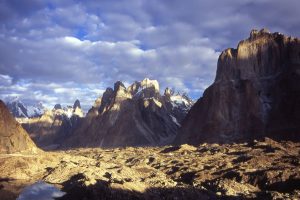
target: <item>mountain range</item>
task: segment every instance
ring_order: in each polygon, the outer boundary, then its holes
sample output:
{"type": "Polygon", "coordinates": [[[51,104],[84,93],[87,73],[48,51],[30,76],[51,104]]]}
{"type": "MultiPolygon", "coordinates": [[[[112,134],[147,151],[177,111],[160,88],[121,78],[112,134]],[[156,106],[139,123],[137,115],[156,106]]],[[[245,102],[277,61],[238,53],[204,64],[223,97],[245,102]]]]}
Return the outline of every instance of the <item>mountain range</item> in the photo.
{"type": "Polygon", "coordinates": [[[79,100],[75,101],[73,107],[69,106],[62,108],[61,104],[56,104],[52,110],[45,110],[44,114],[38,117],[26,118],[18,118],[18,120],[27,131],[39,147],[50,149],[57,148],[90,147],[142,146],[171,144],[175,137],[182,121],[193,104],[193,101],[185,94],[176,93],[167,87],[161,95],[158,81],[146,78],[141,81],[135,81],[133,84],[126,88],[122,82],[118,81],[114,84],[114,88],[107,88],[103,95],[96,99],[94,104],[84,117],[81,109],[79,100]]]}
{"type": "Polygon", "coordinates": [[[76,100],[72,106],[63,107],[59,104],[57,104],[50,110],[46,109],[42,115],[38,117],[28,118],[18,118],[18,120],[22,125],[25,130],[29,133],[31,137],[39,147],[43,147],[45,149],[50,149],[57,148],[66,138],[70,136],[71,132],[76,128],[79,122],[84,116],[84,114],[81,108],[80,101],[76,100]]]}
{"type": "Polygon", "coordinates": [[[29,118],[38,117],[42,115],[44,113],[45,109],[45,108],[41,102],[40,102],[35,105],[27,105],[24,103],[18,98],[12,98],[14,99],[7,100],[6,103],[5,103],[12,115],[17,118],[29,118]]]}
{"type": "Polygon", "coordinates": [[[54,145],[62,148],[85,147],[155,146],[175,143],[177,144],[188,143],[197,144],[205,142],[214,142],[223,143],[245,141],[266,137],[281,139],[299,140],[300,124],[300,75],[299,71],[300,61],[300,43],[299,39],[291,37],[278,33],[271,33],[265,29],[251,31],[249,38],[240,42],[236,49],[230,48],[223,51],[218,60],[217,71],[214,83],[205,90],[203,95],[195,104],[188,96],[176,93],[167,87],[161,95],[158,81],[146,78],[141,81],[136,81],[127,87],[119,80],[115,83],[113,88],[108,87],[100,97],[96,99],[94,104],[84,117],[81,109],[79,100],[75,101],[74,105],[63,108],[59,103],[51,110],[47,110],[42,114],[43,107],[40,103],[36,108],[25,106],[19,99],[7,103],[8,108],[19,120],[37,144],[42,147],[54,145]]]}
{"type": "Polygon", "coordinates": [[[126,88],[123,83],[119,81],[114,84],[114,88],[107,88],[103,95],[96,100],[94,105],[89,111],[78,127],[64,143],[63,147],[109,147],[132,146],[148,146],[169,144],[174,140],[181,122],[194,102],[185,95],[176,94],[166,87],[164,94],[160,94],[159,83],[155,80],[146,79],[135,83],[126,88]]]}
{"type": "Polygon", "coordinates": [[[46,193],[52,198],[59,196],[63,199],[282,199],[300,199],[300,162],[299,158],[300,148],[300,40],[262,29],[252,31],[249,38],[240,42],[237,47],[224,50],[219,57],[215,82],[206,89],[202,97],[195,103],[183,94],[176,94],[167,87],[161,95],[158,81],[147,79],[135,82],[127,87],[118,80],[113,88],[109,88],[98,98],[85,117],[81,109],[80,101],[76,100],[72,106],[63,107],[57,103],[52,110],[45,110],[41,116],[31,117],[22,102],[12,104],[11,111],[0,99],[0,199],[29,199],[45,197],[46,193]],[[61,148],[57,151],[41,151],[38,146],[45,150],[61,148]],[[19,116],[20,125],[11,113],[19,116]],[[21,192],[20,189],[32,184],[21,192]],[[58,185],[63,192],[53,186],[58,185]],[[41,182],[36,180],[43,180],[48,183],[41,182]]]}

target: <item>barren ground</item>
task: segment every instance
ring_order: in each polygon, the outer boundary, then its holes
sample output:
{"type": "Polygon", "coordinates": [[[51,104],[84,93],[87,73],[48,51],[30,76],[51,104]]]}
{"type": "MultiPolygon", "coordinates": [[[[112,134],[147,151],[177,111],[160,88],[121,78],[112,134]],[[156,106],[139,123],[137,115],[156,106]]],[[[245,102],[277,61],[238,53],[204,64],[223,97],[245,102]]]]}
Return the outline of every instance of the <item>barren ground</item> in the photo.
{"type": "Polygon", "coordinates": [[[103,149],[94,148],[78,149],[67,151],[47,152],[34,155],[14,154],[0,155],[0,194],[1,200],[8,199],[15,199],[24,187],[40,180],[53,184],[67,193],[62,199],[258,199],[300,199],[300,143],[284,142],[279,143],[267,138],[263,141],[255,141],[251,143],[219,145],[215,144],[203,144],[196,147],[188,145],[157,147],[150,147],[103,149]]]}

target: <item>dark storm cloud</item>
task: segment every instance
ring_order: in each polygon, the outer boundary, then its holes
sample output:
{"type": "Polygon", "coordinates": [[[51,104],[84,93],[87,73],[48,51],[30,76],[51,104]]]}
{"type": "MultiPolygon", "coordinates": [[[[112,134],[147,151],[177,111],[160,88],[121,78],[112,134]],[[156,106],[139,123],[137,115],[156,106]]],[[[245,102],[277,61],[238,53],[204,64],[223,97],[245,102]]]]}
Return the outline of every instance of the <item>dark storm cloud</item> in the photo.
{"type": "Polygon", "coordinates": [[[34,12],[38,10],[43,8],[45,5],[42,1],[36,0],[28,0],[24,1],[14,0],[1,0],[0,3],[0,21],[2,22],[8,20],[8,21],[12,19],[13,18],[17,18],[26,17],[30,15],[34,12]]]}
{"type": "Polygon", "coordinates": [[[300,4],[299,0],[225,0],[221,1],[213,0],[192,0],[184,1],[178,0],[166,1],[154,0],[150,1],[142,0],[116,1],[105,0],[99,1],[80,1],[76,0],[58,1],[44,1],[32,0],[28,1],[2,0],[0,4],[0,84],[0,99],[9,96],[19,96],[28,100],[35,101],[41,100],[50,105],[57,102],[71,104],[77,98],[83,98],[85,106],[91,105],[96,96],[100,94],[107,86],[111,86],[117,80],[121,80],[127,83],[147,77],[158,79],[163,87],[170,86],[182,91],[187,92],[195,98],[199,97],[203,91],[213,80],[215,75],[217,60],[220,51],[228,47],[235,47],[239,40],[246,38],[252,28],[268,28],[273,32],[279,31],[289,35],[298,36],[300,29],[300,18],[298,10],[300,4]]]}
{"type": "Polygon", "coordinates": [[[153,21],[158,22],[158,24],[171,24],[175,22],[180,22],[190,24],[198,32],[198,36],[208,37],[215,40],[218,45],[219,43],[220,48],[225,48],[229,46],[235,46],[238,41],[248,36],[251,29],[256,28],[261,28],[265,27],[273,31],[280,31],[286,33],[286,34],[299,35],[300,26],[297,25],[300,23],[298,8],[300,7],[300,1],[296,0],[289,0],[285,1],[279,0],[227,0],[220,1],[216,0],[204,1],[206,0],[183,1],[179,0],[169,1],[157,1],[150,1],[152,6],[148,6],[148,11],[153,17],[153,21]],[[160,5],[157,10],[156,5],[160,5]]]}

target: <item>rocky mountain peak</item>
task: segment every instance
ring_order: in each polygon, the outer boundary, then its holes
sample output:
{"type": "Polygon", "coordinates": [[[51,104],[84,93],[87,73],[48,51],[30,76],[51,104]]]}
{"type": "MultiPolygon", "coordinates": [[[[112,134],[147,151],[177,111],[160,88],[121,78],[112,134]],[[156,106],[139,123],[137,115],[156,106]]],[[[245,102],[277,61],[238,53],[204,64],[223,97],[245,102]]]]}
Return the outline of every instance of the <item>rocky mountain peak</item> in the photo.
{"type": "Polygon", "coordinates": [[[254,39],[259,36],[267,35],[271,35],[271,33],[268,29],[264,28],[258,31],[257,29],[253,29],[250,33],[250,39],[254,39]]]}
{"type": "Polygon", "coordinates": [[[160,98],[159,84],[157,80],[150,80],[149,78],[145,78],[145,79],[139,82],[136,82],[130,86],[129,87],[129,91],[133,91],[133,97],[136,98],[143,98],[141,99],[148,98],[156,98],[156,99],[160,98]],[[134,91],[133,89],[134,87],[134,91]]]}
{"type": "Polygon", "coordinates": [[[127,99],[132,97],[131,93],[127,91],[126,87],[125,86],[121,81],[117,81],[114,85],[114,93],[115,95],[114,100],[117,101],[119,100],[117,99],[127,99]]]}
{"type": "Polygon", "coordinates": [[[41,147],[48,149],[57,148],[65,138],[69,136],[69,135],[77,126],[84,115],[80,105],[80,101],[76,100],[72,106],[69,105],[63,108],[60,104],[56,104],[52,110],[46,110],[40,117],[32,118],[24,120],[20,120],[23,126],[30,134],[33,140],[41,147]]]}
{"type": "Polygon", "coordinates": [[[27,105],[21,101],[18,97],[13,98],[13,99],[6,101],[6,105],[10,111],[13,115],[15,117],[20,119],[25,118],[29,118],[38,117],[42,115],[45,109],[42,103],[43,102],[40,102],[35,105],[27,105]]]}
{"type": "Polygon", "coordinates": [[[122,82],[120,81],[118,81],[114,83],[114,90],[115,92],[121,89],[126,89],[126,88],[122,82]]]}
{"type": "Polygon", "coordinates": [[[131,93],[133,95],[134,95],[140,91],[142,87],[141,86],[141,82],[137,81],[135,81],[132,85],[128,86],[127,91],[131,93]]]}
{"type": "Polygon", "coordinates": [[[164,96],[169,97],[174,94],[174,90],[173,92],[170,88],[167,87],[164,92],[164,96]]]}
{"type": "Polygon", "coordinates": [[[299,123],[300,117],[300,75],[299,71],[300,61],[300,41],[299,39],[277,33],[270,33],[266,28],[259,31],[255,30],[251,31],[249,38],[240,42],[236,49],[230,48],[223,51],[218,60],[217,71],[215,82],[209,87],[205,91],[203,95],[192,108],[184,121],[177,141],[184,142],[226,142],[231,141],[246,140],[263,137],[300,139],[300,127],[299,123]]]}
{"type": "Polygon", "coordinates": [[[160,94],[158,81],[147,78],[139,82],[137,80],[126,89],[122,82],[118,81],[114,84],[114,89],[107,88],[103,95],[95,101],[96,103],[89,111],[86,118],[79,129],[74,132],[74,136],[68,140],[66,146],[84,146],[88,145],[93,146],[101,146],[106,147],[119,146],[154,145],[159,145],[169,143],[174,139],[181,121],[186,114],[190,106],[187,102],[184,97],[179,94],[175,97],[170,90],[169,97],[160,94]]]}
{"type": "Polygon", "coordinates": [[[16,117],[20,118],[24,118],[28,117],[27,109],[24,103],[18,99],[16,99],[10,102],[7,102],[7,105],[12,114],[16,117]]]}
{"type": "Polygon", "coordinates": [[[61,104],[55,104],[54,108],[53,109],[55,110],[62,109],[62,108],[61,104]]]}
{"type": "Polygon", "coordinates": [[[107,88],[105,92],[104,92],[102,96],[101,101],[99,101],[99,107],[98,112],[101,113],[104,111],[107,106],[109,106],[109,105],[114,97],[114,90],[111,88],[107,88]]]}
{"type": "Polygon", "coordinates": [[[261,31],[252,30],[248,39],[240,41],[236,49],[232,48],[229,48],[223,51],[219,57],[218,61],[216,77],[215,81],[226,80],[245,80],[251,79],[251,80],[264,78],[272,76],[276,76],[280,74],[288,63],[285,64],[286,55],[287,51],[293,55],[293,59],[289,60],[295,64],[298,62],[297,49],[300,42],[299,39],[283,35],[279,33],[271,33],[266,29],[259,30],[261,31]]]}
{"type": "Polygon", "coordinates": [[[80,101],[78,99],[74,102],[73,107],[74,111],[76,108],[80,108],[81,109],[80,101]]]}
{"type": "Polygon", "coordinates": [[[142,88],[154,88],[155,91],[159,92],[159,84],[157,80],[151,80],[148,78],[146,78],[140,82],[142,88]]]}

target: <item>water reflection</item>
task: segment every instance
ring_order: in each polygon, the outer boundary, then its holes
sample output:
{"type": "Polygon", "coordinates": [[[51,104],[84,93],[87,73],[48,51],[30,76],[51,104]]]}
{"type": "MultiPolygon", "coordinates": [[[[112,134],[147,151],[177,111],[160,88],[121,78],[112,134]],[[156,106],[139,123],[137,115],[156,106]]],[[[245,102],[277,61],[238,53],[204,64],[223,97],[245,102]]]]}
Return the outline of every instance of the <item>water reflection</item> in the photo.
{"type": "Polygon", "coordinates": [[[29,186],[25,187],[17,199],[18,200],[54,200],[54,198],[61,197],[65,194],[65,193],[59,190],[59,189],[52,185],[46,183],[42,181],[39,181],[29,186]]]}

